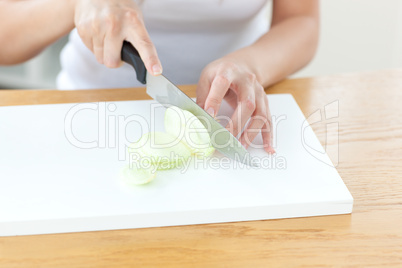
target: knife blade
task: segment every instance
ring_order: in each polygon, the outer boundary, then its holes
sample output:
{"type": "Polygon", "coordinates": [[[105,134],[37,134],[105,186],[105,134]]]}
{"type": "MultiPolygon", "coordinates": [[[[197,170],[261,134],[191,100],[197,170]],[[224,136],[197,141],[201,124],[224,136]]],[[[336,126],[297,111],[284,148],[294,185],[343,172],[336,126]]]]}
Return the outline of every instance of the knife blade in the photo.
{"type": "Polygon", "coordinates": [[[137,80],[144,84],[146,83],[146,91],[148,95],[166,107],[173,105],[190,112],[200,119],[200,120],[207,130],[211,138],[211,143],[214,148],[224,155],[231,159],[250,166],[256,166],[251,163],[249,153],[233,135],[195,102],[163,75],[154,76],[148,73],[142,60],[139,55],[138,51],[129,43],[125,41],[123,45],[122,54],[122,60],[133,66],[137,75],[137,80]]]}

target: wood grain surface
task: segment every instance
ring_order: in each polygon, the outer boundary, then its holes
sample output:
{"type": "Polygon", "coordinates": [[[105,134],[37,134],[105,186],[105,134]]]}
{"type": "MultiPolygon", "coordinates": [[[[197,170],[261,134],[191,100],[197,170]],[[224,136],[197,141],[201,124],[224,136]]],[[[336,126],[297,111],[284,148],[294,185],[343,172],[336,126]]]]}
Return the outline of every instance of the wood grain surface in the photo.
{"type": "MultiPolygon", "coordinates": [[[[346,215],[202,225],[110,231],[15,237],[0,238],[0,267],[198,267],[402,267],[402,70],[387,70],[367,73],[339,75],[311,78],[286,80],[266,90],[267,93],[292,93],[306,116],[325,109],[325,105],[336,102],[339,107],[339,116],[327,121],[339,124],[339,149],[332,159],[337,165],[337,169],[355,200],[353,214],[346,215]]],[[[112,89],[106,90],[65,91],[45,90],[0,90],[0,106],[51,103],[107,101],[148,99],[144,89],[112,89]]],[[[325,134],[327,122],[323,121],[312,125],[324,147],[328,139],[325,134]]],[[[183,86],[184,90],[190,95],[195,96],[195,86],[183,86]]],[[[331,138],[330,148],[336,146],[331,138]]]]}

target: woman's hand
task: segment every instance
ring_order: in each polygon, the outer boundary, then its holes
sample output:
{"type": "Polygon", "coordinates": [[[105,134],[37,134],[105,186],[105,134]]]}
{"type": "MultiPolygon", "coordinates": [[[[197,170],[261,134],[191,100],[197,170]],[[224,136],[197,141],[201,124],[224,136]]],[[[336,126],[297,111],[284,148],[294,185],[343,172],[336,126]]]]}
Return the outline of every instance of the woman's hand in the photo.
{"type": "Polygon", "coordinates": [[[236,138],[251,117],[250,122],[239,139],[242,144],[247,148],[260,131],[263,139],[264,149],[270,154],[276,153],[272,147],[272,127],[270,114],[268,100],[263,87],[257,80],[256,76],[252,70],[242,61],[232,57],[228,56],[213,62],[206,66],[201,75],[197,88],[197,104],[206,110],[210,115],[215,116],[219,109],[223,98],[235,109],[227,128],[236,138]]]}
{"type": "Polygon", "coordinates": [[[247,121],[251,117],[250,123],[239,139],[247,147],[261,130],[265,150],[270,153],[275,152],[272,146],[272,134],[271,119],[267,97],[262,89],[277,82],[306,65],[312,58],[317,48],[319,31],[319,0],[306,0],[302,1],[292,0],[273,0],[273,12],[270,30],[251,45],[238,50],[208,65],[204,70],[201,75],[197,90],[197,103],[212,115],[217,115],[222,99],[226,99],[235,109],[231,122],[227,128],[236,136],[244,127],[247,121]]]}
{"type": "Polygon", "coordinates": [[[135,46],[144,62],[148,72],[154,75],[158,75],[162,73],[162,67],[155,48],[148,34],[143,21],[142,14],[138,7],[133,0],[73,0],[73,4],[75,8],[74,22],[80,36],[84,43],[95,55],[98,62],[112,68],[116,68],[122,65],[121,56],[121,52],[123,41],[125,40],[131,43],[135,46]]]}

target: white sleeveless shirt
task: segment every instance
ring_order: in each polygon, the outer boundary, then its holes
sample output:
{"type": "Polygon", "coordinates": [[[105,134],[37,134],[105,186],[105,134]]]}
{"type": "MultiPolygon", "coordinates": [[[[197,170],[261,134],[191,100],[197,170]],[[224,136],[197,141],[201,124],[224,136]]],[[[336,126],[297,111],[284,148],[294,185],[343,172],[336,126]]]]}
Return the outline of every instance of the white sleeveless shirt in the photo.
{"type": "MultiPolygon", "coordinates": [[[[262,35],[268,31],[268,24],[266,6],[268,0],[143,0],[139,5],[142,11],[146,27],[159,55],[163,68],[163,74],[176,84],[196,84],[203,69],[207,64],[229,53],[253,43],[262,35]]],[[[61,53],[61,63],[62,69],[57,78],[57,85],[59,89],[76,89],[137,87],[144,86],[136,80],[135,73],[131,66],[125,64],[121,67],[116,69],[110,69],[98,63],[94,55],[82,42],[76,30],[72,30],[69,41],[61,53]]]]}

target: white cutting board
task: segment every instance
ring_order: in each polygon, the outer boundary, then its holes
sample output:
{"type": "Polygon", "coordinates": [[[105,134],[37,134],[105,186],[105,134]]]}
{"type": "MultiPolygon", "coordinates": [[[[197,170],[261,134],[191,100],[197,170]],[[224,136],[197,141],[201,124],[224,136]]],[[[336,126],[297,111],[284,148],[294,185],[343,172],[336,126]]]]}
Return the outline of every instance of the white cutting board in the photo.
{"type": "MultiPolygon", "coordinates": [[[[204,166],[192,164],[188,171],[174,170],[159,172],[155,180],[146,186],[128,186],[121,183],[118,176],[121,170],[129,161],[125,146],[150,130],[164,130],[163,123],[164,108],[157,108],[151,119],[151,109],[156,103],[152,101],[131,101],[100,103],[43,105],[0,107],[0,236],[6,236],[104,230],[196,224],[271,219],[351,213],[354,200],[336,170],[311,154],[305,145],[320,151],[324,150],[310,127],[305,128],[305,118],[291,95],[269,95],[272,115],[283,119],[277,126],[275,132],[275,147],[278,155],[270,157],[261,149],[250,149],[251,156],[265,159],[260,168],[251,169],[222,159],[218,154],[204,166]]],[[[230,111],[227,106],[220,110],[225,115],[230,111]]],[[[261,143],[261,136],[255,143],[261,143]]]]}

